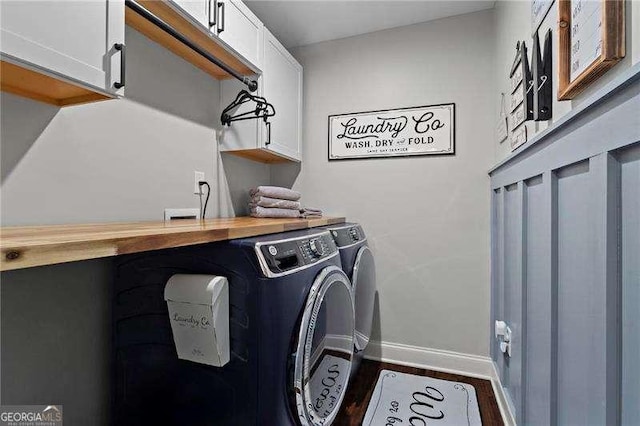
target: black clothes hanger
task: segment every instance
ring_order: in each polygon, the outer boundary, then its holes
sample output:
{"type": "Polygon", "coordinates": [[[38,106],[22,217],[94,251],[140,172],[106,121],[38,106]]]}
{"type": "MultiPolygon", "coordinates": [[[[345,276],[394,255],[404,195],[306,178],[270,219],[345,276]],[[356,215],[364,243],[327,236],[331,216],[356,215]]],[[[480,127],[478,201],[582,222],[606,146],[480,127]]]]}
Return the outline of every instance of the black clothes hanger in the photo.
{"type": "Polygon", "coordinates": [[[265,124],[267,131],[267,136],[265,145],[269,145],[271,142],[271,124],[268,120],[269,117],[275,116],[275,108],[264,97],[253,95],[245,90],[241,90],[238,94],[234,101],[224,109],[221,115],[221,121],[223,125],[231,126],[231,122],[262,118],[265,124]],[[231,114],[239,107],[248,102],[256,102],[255,109],[234,115],[231,114]]]}
{"type": "Polygon", "coordinates": [[[257,119],[262,118],[268,125],[268,118],[274,116],[275,116],[275,108],[264,97],[253,95],[245,90],[241,90],[238,94],[234,101],[223,110],[221,117],[221,121],[223,125],[230,125],[232,122],[253,119],[257,119]],[[255,109],[235,115],[232,115],[236,109],[247,102],[256,102],[255,109]]]}

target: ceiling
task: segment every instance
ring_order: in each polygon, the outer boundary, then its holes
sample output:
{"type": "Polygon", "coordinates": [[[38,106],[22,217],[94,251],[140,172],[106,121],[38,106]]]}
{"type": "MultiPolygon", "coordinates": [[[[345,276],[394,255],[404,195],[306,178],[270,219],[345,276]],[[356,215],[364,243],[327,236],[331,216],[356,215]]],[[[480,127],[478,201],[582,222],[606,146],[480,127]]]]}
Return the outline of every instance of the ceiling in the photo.
{"type": "Polygon", "coordinates": [[[359,0],[345,1],[326,0],[322,1],[296,1],[250,0],[245,2],[267,27],[287,48],[294,47],[402,26],[488,9],[494,6],[495,1],[476,0],[472,1],[453,0],[445,1],[398,1],[394,0],[378,1],[359,0]]]}

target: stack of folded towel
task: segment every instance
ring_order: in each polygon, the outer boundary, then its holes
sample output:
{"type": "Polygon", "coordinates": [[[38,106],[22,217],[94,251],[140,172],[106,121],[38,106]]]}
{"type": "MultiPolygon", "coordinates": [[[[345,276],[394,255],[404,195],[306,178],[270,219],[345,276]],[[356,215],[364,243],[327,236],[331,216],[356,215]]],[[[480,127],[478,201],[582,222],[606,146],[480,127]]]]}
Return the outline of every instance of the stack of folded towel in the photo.
{"type": "Polygon", "coordinates": [[[317,209],[303,208],[299,200],[302,195],[298,192],[287,188],[272,186],[260,186],[250,190],[250,197],[249,205],[251,216],[261,218],[313,218],[322,216],[322,211],[317,209]]]}

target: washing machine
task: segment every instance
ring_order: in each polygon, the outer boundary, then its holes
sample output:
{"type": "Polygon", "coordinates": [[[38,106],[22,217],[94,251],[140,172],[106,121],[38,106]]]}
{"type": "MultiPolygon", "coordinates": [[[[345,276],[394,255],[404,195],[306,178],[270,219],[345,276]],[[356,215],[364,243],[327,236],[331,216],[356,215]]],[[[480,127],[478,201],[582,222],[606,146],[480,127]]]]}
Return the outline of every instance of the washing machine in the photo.
{"type": "Polygon", "coordinates": [[[112,421],[117,425],[231,425],[235,426],[250,425],[329,425],[334,420],[346,391],[353,362],[355,315],[351,284],[342,269],[338,250],[329,232],[325,230],[300,231],[124,256],[118,259],[113,306],[115,383],[112,421]],[[229,284],[229,322],[231,355],[229,363],[220,368],[178,359],[163,294],[166,283],[175,274],[209,274],[227,277],[229,284]]]}
{"type": "Polygon", "coordinates": [[[372,327],[376,289],[376,274],[374,257],[368,245],[366,236],[361,225],[354,223],[345,223],[323,227],[329,230],[339,250],[343,270],[351,281],[355,307],[355,325],[354,358],[352,365],[352,375],[356,373],[370,339],[372,327]]]}

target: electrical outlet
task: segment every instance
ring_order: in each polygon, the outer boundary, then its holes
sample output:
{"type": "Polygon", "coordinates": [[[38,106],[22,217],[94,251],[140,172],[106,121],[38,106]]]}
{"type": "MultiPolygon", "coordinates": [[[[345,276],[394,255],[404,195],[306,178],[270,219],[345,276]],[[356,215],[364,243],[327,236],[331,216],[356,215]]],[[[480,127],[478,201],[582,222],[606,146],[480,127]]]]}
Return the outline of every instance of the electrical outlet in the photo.
{"type": "Polygon", "coordinates": [[[164,219],[165,221],[185,219],[198,219],[200,214],[199,209],[197,208],[165,208],[164,211],[164,219]]]}
{"type": "Polygon", "coordinates": [[[201,192],[200,185],[199,187],[199,182],[205,180],[205,174],[204,172],[194,171],[194,194],[200,194],[201,192]]]}

